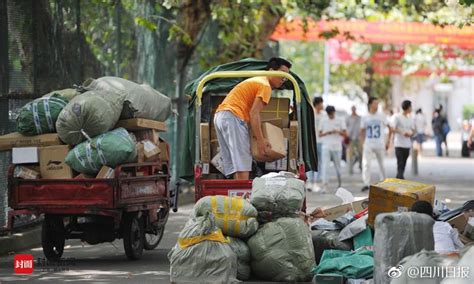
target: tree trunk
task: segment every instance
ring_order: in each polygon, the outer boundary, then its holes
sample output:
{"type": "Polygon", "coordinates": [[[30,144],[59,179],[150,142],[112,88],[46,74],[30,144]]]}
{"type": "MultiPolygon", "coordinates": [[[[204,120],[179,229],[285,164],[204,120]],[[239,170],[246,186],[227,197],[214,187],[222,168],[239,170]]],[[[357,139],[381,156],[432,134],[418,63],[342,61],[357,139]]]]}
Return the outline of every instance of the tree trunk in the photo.
{"type": "Polygon", "coordinates": [[[65,30],[62,23],[62,1],[56,1],[54,15],[48,0],[34,0],[32,1],[7,1],[7,11],[9,19],[9,32],[11,36],[11,40],[15,42],[19,48],[19,55],[23,70],[30,70],[28,75],[34,87],[33,92],[35,96],[41,95],[56,89],[71,87],[75,83],[80,83],[74,79],[75,70],[81,64],[77,58],[83,58],[85,63],[83,72],[85,77],[97,77],[102,74],[101,65],[89,49],[87,44],[82,44],[84,49],[81,57],[79,51],[78,40],[85,43],[84,36],[77,40],[77,33],[65,30]]]}

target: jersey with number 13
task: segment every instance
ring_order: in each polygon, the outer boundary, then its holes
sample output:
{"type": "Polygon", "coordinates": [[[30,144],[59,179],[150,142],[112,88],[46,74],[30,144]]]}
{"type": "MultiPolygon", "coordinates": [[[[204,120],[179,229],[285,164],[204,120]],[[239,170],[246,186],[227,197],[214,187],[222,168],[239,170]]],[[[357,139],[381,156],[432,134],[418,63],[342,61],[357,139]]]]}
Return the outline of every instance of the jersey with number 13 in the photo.
{"type": "Polygon", "coordinates": [[[361,129],[365,129],[365,139],[364,146],[373,149],[384,149],[385,145],[385,128],[388,124],[387,119],[383,115],[379,114],[369,114],[362,118],[361,125],[361,129]]]}

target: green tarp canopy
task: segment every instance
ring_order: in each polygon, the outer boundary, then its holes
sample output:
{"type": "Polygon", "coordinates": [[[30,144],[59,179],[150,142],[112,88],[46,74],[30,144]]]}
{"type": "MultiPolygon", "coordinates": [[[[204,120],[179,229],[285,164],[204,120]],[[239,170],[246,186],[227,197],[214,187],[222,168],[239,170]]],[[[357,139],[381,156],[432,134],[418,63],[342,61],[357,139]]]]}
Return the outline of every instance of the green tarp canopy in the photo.
{"type": "MultiPolygon", "coordinates": [[[[252,59],[244,59],[239,61],[225,64],[214,67],[203,73],[196,79],[188,83],[185,88],[185,94],[190,96],[186,126],[184,153],[182,153],[180,167],[178,171],[179,178],[192,179],[194,174],[193,170],[195,159],[195,112],[196,92],[198,85],[202,78],[209,74],[219,71],[242,71],[265,70],[267,61],[252,59]]],[[[314,114],[310,97],[304,83],[298,75],[290,71],[291,75],[295,78],[300,88],[302,97],[301,108],[301,118],[298,118],[299,126],[302,127],[303,151],[303,155],[306,171],[317,171],[317,162],[316,141],[314,123],[314,114]]],[[[203,108],[206,95],[213,93],[219,93],[228,92],[236,85],[247,78],[220,78],[209,81],[205,85],[203,91],[203,108]]],[[[291,90],[294,88],[289,80],[281,88],[291,90]]],[[[293,97],[293,104],[295,108],[293,113],[296,113],[296,104],[293,97]]]]}

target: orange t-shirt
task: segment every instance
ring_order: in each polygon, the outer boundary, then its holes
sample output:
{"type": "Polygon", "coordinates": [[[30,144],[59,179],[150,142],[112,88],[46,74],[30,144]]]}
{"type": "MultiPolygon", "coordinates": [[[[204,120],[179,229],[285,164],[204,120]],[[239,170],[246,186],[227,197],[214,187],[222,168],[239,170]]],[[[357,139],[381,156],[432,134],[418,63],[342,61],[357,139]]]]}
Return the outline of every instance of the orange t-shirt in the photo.
{"type": "Polygon", "coordinates": [[[243,81],[235,86],[229,93],[224,100],[219,106],[216,111],[216,113],[220,111],[226,110],[230,111],[235,115],[248,123],[250,120],[250,111],[254,102],[257,97],[261,98],[264,104],[268,104],[270,99],[272,90],[267,78],[265,77],[253,77],[243,81]]]}

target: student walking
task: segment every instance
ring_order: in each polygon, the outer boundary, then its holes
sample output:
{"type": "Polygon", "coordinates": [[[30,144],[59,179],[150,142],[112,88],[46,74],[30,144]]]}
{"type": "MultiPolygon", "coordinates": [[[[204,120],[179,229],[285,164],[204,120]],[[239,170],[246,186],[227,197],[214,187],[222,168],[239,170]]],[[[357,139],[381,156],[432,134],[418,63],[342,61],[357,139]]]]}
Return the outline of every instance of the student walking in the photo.
{"type": "Polygon", "coordinates": [[[369,112],[368,115],[364,116],[361,121],[361,125],[360,140],[363,146],[362,163],[362,177],[364,185],[362,191],[368,190],[371,183],[371,162],[374,155],[376,159],[379,167],[379,176],[380,180],[384,180],[386,175],[384,165],[384,158],[388,144],[385,143],[385,130],[388,126],[388,120],[386,116],[377,112],[379,103],[378,99],[374,97],[370,97],[368,101],[368,108],[369,112]]]}
{"type": "Polygon", "coordinates": [[[322,180],[323,184],[322,193],[327,192],[328,180],[328,169],[331,160],[333,161],[338,180],[338,187],[341,187],[341,169],[342,143],[342,139],[347,136],[346,126],[344,120],[337,118],[335,112],[335,108],[331,105],[326,107],[327,116],[322,119],[319,126],[319,135],[321,138],[323,144],[322,155],[323,159],[322,172],[322,180]]]}
{"type": "Polygon", "coordinates": [[[319,135],[319,125],[322,119],[322,118],[326,116],[324,112],[323,103],[323,97],[316,97],[313,99],[314,117],[315,125],[315,129],[317,144],[318,168],[317,172],[307,172],[308,179],[306,187],[308,191],[316,192],[320,190],[320,188],[317,183],[321,183],[322,160],[323,162],[322,151],[323,146],[321,139],[319,135]]]}
{"type": "Polygon", "coordinates": [[[351,110],[352,112],[350,116],[346,119],[346,123],[348,131],[348,145],[347,150],[348,164],[349,174],[353,175],[353,168],[356,163],[359,163],[359,169],[362,170],[362,156],[360,139],[361,117],[357,113],[356,107],[352,106],[351,110]]]}
{"type": "Polygon", "coordinates": [[[410,150],[412,146],[412,141],[411,139],[415,132],[415,127],[413,118],[411,117],[412,107],[411,101],[407,100],[402,102],[402,113],[396,116],[392,122],[391,129],[389,137],[389,141],[391,141],[391,137],[394,136],[394,141],[395,153],[397,161],[397,173],[396,177],[399,179],[404,179],[404,174],[407,160],[410,154],[410,150]]]}

